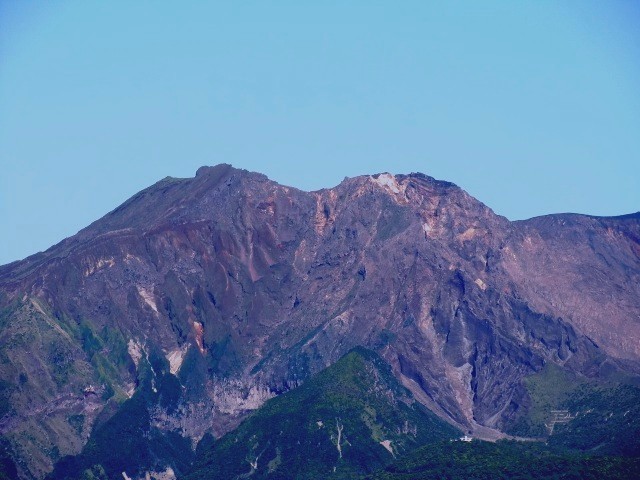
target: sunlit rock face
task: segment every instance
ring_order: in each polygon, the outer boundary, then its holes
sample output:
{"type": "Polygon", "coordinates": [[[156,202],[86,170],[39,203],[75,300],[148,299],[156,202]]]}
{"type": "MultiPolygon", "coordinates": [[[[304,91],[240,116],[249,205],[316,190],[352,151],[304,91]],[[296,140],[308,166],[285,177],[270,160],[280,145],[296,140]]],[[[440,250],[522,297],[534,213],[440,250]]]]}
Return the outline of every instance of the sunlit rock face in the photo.
{"type": "Polygon", "coordinates": [[[164,179],[138,194],[101,219],[47,251],[0,268],[2,417],[0,433],[10,441],[22,475],[44,476],[58,456],[79,452],[95,422],[109,415],[109,406],[134,394],[140,369],[152,355],[161,359],[182,384],[179,409],[154,411],[153,420],[197,441],[207,430],[221,436],[270,397],[293,388],[359,344],[377,351],[391,365],[397,378],[438,415],[480,435],[493,436],[516,414],[522,399],[521,379],[551,361],[590,376],[617,369],[636,371],[640,352],[640,216],[603,218],[575,215],[555,215],[510,223],[456,186],[421,174],[399,175],[383,174],[346,179],[337,187],[309,193],[276,184],[262,175],[220,165],[200,168],[193,179],[164,179]]]}

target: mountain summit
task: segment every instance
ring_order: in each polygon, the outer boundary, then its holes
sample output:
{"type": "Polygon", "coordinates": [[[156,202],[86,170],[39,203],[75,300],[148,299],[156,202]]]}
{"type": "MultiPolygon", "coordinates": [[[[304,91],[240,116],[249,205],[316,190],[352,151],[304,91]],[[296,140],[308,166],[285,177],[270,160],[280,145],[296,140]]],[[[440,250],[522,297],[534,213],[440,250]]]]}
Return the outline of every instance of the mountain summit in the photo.
{"type": "Polygon", "coordinates": [[[193,179],[167,178],[140,192],[93,224],[48,250],[0,268],[0,415],[0,433],[21,478],[42,478],[62,456],[78,454],[96,431],[145,385],[151,390],[144,405],[152,431],[177,433],[194,444],[208,433],[219,439],[269,399],[299,386],[358,346],[373,350],[390,365],[390,372],[417,401],[454,426],[481,438],[501,438],[535,406],[525,380],[554,365],[575,378],[593,379],[634,376],[640,372],[640,214],[604,218],[564,213],[511,223],[456,186],[421,174],[393,175],[387,173],[346,179],[335,188],[306,192],[274,183],[263,175],[220,165],[200,168],[193,179]]]}

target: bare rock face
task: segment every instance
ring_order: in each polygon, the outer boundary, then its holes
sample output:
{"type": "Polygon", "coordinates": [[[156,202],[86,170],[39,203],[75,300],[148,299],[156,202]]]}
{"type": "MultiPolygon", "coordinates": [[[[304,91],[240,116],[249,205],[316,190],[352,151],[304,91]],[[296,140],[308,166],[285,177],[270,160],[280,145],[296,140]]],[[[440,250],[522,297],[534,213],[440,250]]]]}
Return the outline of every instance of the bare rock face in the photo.
{"type": "Polygon", "coordinates": [[[627,359],[637,359],[640,355],[640,271],[638,265],[640,254],[640,213],[625,216],[605,218],[571,214],[546,216],[515,223],[518,232],[510,238],[504,260],[504,266],[532,307],[539,311],[564,318],[587,335],[608,353],[614,356],[627,359]]]}
{"type": "Polygon", "coordinates": [[[102,422],[118,402],[135,392],[139,364],[151,351],[160,351],[183,386],[181,405],[175,412],[152,411],[155,424],[198,440],[207,430],[217,436],[234,428],[245,415],[273,396],[293,388],[358,345],[374,349],[392,365],[394,373],[423,403],[443,418],[481,436],[496,437],[522,406],[521,379],[553,361],[583,375],[595,376],[618,369],[637,373],[640,354],[640,215],[604,219],[579,215],[555,215],[510,223],[456,186],[421,174],[399,175],[382,174],[347,179],[333,189],[305,192],[276,184],[264,176],[220,165],[198,169],[195,179],[165,179],[138,194],[101,219],[47,251],[0,268],[1,434],[8,439],[22,476],[42,477],[60,456],[79,452],[95,422],[102,422]]]}

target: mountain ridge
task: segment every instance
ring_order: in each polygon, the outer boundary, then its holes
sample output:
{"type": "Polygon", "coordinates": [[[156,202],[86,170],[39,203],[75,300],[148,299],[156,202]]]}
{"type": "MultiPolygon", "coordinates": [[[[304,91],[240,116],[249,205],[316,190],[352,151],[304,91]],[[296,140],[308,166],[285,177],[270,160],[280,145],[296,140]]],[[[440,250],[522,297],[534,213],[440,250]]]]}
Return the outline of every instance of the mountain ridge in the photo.
{"type": "Polygon", "coordinates": [[[38,458],[22,465],[22,475],[41,477],[55,462],[54,446],[62,456],[78,452],[103,408],[123,401],[137,388],[140,360],[145,351],[162,351],[186,391],[178,412],[162,413],[159,423],[182,425],[183,434],[197,441],[207,430],[220,437],[237,426],[242,419],[272,396],[291,389],[338,360],[353,347],[364,346],[377,351],[416,398],[439,415],[478,435],[495,435],[522,416],[528,401],[522,378],[540,371],[549,361],[586,377],[640,372],[640,222],[634,217],[598,219],[587,216],[550,216],[511,223],[455,185],[420,174],[403,175],[379,174],[346,179],[334,188],[308,192],[282,186],[261,175],[224,165],[204,168],[192,179],[165,179],[145,189],[75,235],[44,252],[0,268],[1,354],[5,363],[0,379],[7,383],[7,419],[0,431],[13,445],[38,458]],[[28,415],[28,402],[61,404],[45,417],[28,415]],[[83,416],[82,427],[74,431],[68,418],[83,416]],[[101,394],[85,396],[84,390],[98,383],[101,394]],[[25,436],[27,427],[36,429],[35,441],[25,436]]]}
{"type": "MultiPolygon", "coordinates": [[[[128,198],[121,204],[87,226],[43,251],[32,254],[24,258],[15,260],[5,264],[0,265],[0,276],[3,269],[18,263],[22,263],[36,256],[44,254],[66,242],[71,238],[75,237],[98,222],[121,209],[145,192],[158,188],[167,183],[195,180],[198,176],[206,176],[208,172],[220,168],[224,168],[237,173],[259,176],[268,181],[276,183],[261,173],[234,167],[230,164],[223,163],[213,166],[202,166],[197,169],[194,177],[176,177],[168,176],[162,179],[128,198]]],[[[442,185],[456,188],[465,191],[455,183],[444,180],[437,179],[421,172],[412,172],[408,174],[391,174],[387,172],[381,172],[370,175],[361,175],[354,177],[347,177],[333,187],[324,187],[314,190],[305,190],[294,186],[282,185],[283,187],[305,193],[317,193],[334,189],[340,186],[345,181],[362,178],[362,179],[376,177],[380,175],[390,175],[402,177],[422,178],[442,185]]],[[[634,220],[640,218],[640,211],[616,215],[595,215],[587,213],[567,212],[548,213],[522,219],[508,220],[512,223],[520,223],[548,217],[585,217],[606,220],[634,220]]],[[[506,217],[496,214],[504,218],[506,217]]]]}

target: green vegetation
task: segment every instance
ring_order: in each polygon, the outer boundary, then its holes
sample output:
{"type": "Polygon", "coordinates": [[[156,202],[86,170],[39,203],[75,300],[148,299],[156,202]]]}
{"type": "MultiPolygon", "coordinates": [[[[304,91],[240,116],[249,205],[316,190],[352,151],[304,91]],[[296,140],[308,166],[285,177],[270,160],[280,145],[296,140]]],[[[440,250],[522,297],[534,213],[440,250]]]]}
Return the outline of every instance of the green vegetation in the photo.
{"type": "Polygon", "coordinates": [[[208,439],[208,447],[199,446],[196,462],[192,472],[184,478],[190,480],[215,478],[226,479],[248,474],[254,479],[267,478],[290,479],[349,478],[375,470],[387,464],[397,456],[427,443],[457,436],[459,432],[439,419],[412,398],[410,393],[400,385],[391,373],[389,366],[373,352],[358,348],[296,389],[270,400],[236,429],[215,443],[208,439]]]}
{"type": "Polygon", "coordinates": [[[524,384],[530,398],[531,404],[526,413],[522,416],[507,430],[509,434],[525,437],[545,437],[550,433],[546,426],[553,417],[551,411],[559,408],[585,381],[578,378],[573,374],[552,363],[547,363],[541,371],[524,379],[524,384]]]}
{"type": "MultiPolygon", "coordinates": [[[[365,478],[370,480],[471,479],[513,478],[517,479],[640,478],[640,388],[626,385],[611,385],[580,379],[554,365],[548,365],[539,373],[525,380],[532,405],[518,423],[527,432],[539,432],[548,439],[547,443],[503,441],[492,443],[475,440],[469,443],[450,440],[461,433],[442,421],[413,399],[412,395],[393,376],[389,366],[376,354],[363,348],[356,348],[336,363],[308,380],[300,387],[267,401],[235,430],[217,440],[210,435],[203,437],[194,455],[189,441],[175,432],[165,432],[153,427],[149,412],[156,407],[173,412],[181,401],[182,387],[179,380],[168,372],[168,364],[161,352],[151,352],[139,364],[140,385],[133,397],[127,400],[107,419],[97,424],[80,456],[61,458],[48,480],[120,478],[123,470],[131,477],[170,466],[185,480],[250,478],[305,479],[331,478],[340,479],[365,478]],[[550,437],[546,426],[554,409],[567,410],[567,422],[556,424],[550,437]]],[[[79,415],[68,418],[75,429],[81,431],[83,418],[79,415]]],[[[103,338],[87,336],[89,345],[103,344],[103,338]]]]}
{"type": "Polygon", "coordinates": [[[122,478],[122,471],[132,477],[154,468],[162,468],[169,465],[177,472],[186,471],[194,457],[190,440],[174,432],[165,432],[151,426],[150,409],[158,406],[170,411],[176,407],[180,397],[181,388],[178,379],[169,373],[167,361],[160,354],[150,354],[148,362],[140,361],[140,385],[133,397],[123,402],[114,415],[94,429],[87,444],[79,455],[63,457],[48,478],[54,480],[122,478]]]}
{"type": "Polygon", "coordinates": [[[568,423],[556,425],[554,433],[549,439],[549,445],[599,454],[606,454],[630,456],[640,456],[640,389],[629,385],[620,385],[613,387],[583,385],[568,399],[563,403],[563,407],[571,412],[576,417],[568,423]]]}
{"type": "Polygon", "coordinates": [[[640,458],[596,456],[589,456],[559,451],[551,449],[540,443],[503,441],[492,443],[475,440],[469,443],[463,442],[444,442],[428,445],[409,454],[378,472],[365,478],[369,480],[420,480],[445,479],[449,480],[538,479],[638,479],[640,474],[640,458]]]}
{"type": "Polygon", "coordinates": [[[532,437],[548,437],[549,445],[558,448],[603,455],[608,454],[613,455],[640,456],[640,389],[634,386],[579,378],[555,365],[547,364],[542,371],[525,379],[525,383],[531,404],[526,414],[520,417],[508,431],[510,434],[532,437]],[[564,421],[554,423],[552,433],[550,427],[554,418],[554,411],[564,411],[564,421]]]}
{"type": "Polygon", "coordinates": [[[93,331],[90,322],[83,321],[79,325],[78,330],[82,348],[94,370],[97,383],[106,386],[103,400],[107,400],[115,394],[118,402],[124,401],[126,397],[123,391],[115,391],[117,385],[121,384],[121,372],[133,367],[132,361],[129,355],[126,342],[122,334],[119,330],[105,326],[97,333],[93,331]]]}

